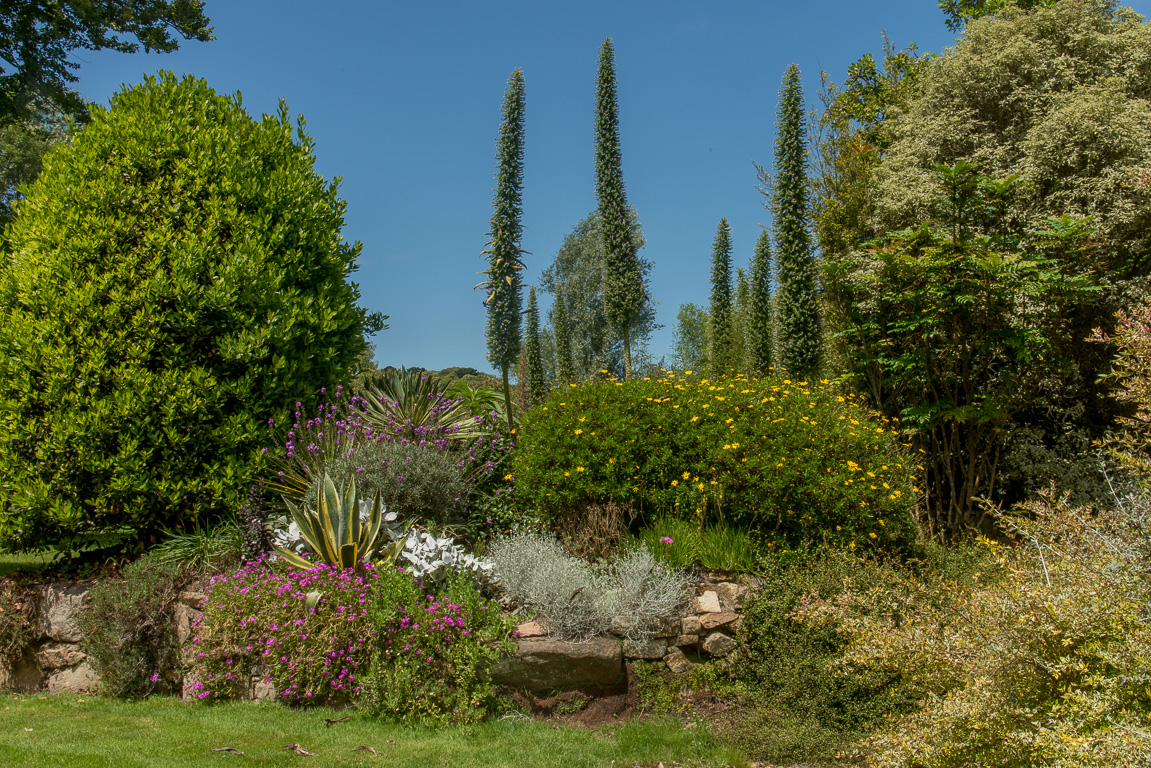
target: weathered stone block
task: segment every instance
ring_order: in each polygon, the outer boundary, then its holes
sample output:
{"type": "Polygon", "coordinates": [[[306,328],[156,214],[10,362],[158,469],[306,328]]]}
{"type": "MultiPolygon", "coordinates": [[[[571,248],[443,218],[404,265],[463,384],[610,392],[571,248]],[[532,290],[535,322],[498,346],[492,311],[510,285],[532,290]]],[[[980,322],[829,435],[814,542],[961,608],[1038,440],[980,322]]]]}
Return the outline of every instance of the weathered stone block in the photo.
{"type": "Polygon", "coordinates": [[[72,643],[57,643],[49,641],[39,648],[35,654],[36,661],[43,670],[54,670],[72,666],[88,658],[79,645],[72,643]]]}
{"type": "Polygon", "coordinates": [[[492,671],[492,678],[495,683],[535,691],[546,691],[577,687],[590,684],[609,685],[617,681],[623,669],[623,659],[620,641],[610,637],[597,638],[585,643],[571,643],[546,637],[521,639],[514,654],[501,659],[492,671]]]}
{"type": "Polygon", "coordinates": [[[83,638],[78,625],[78,617],[83,607],[88,591],[88,585],[83,583],[58,582],[40,587],[41,612],[40,630],[42,634],[55,641],[77,643],[83,638]]]}
{"type": "Polygon", "coordinates": [[[533,621],[518,625],[515,630],[516,636],[523,638],[539,637],[546,636],[547,632],[543,625],[537,622],[533,621]]]}
{"type": "Polygon", "coordinates": [[[702,645],[702,649],[709,654],[716,656],[725,656],[731,653],[736,647],[736,641],[730,637],[720,632],[715,632],[708,636],[704,641],[702,645]]]}
{"type": "Polygon", "coordinates": [[[681,634],[686,635],[699,635],[702,631],[701,617],[697,616],[687,616],[682,619],[681,624],[681,634]]]}
{"type": "Polygon", "coordinates": [[[651,660],[662,659],[667,653],[668,647],[666,641],[660,638],[653,638],[646,640],[624,640],[622,644],[622,651],[625,658],[651,660]]]}
{"type": "Polygon", "coordinates": [[[691,669],[691,663],[681,651],[675,651],[666,656],[664,660],[670,671],[676,674],[683,674],[691,669]]]}
{"type": "Polygon", "coordinates": [[[748,587],[741,584],[729,582],[724,582],[716,585],[716,591],[721,601],[737,611],[742,604],[749,592],[748,587]]]}
{"type": "Polygon", "coordinates": [[[698,635],[693,634],[691,635],[681,635],[676,638],[672,644],[677,647],[693,647],[698,646],[700,639],[698,635]]]}
{"type": "Polygon", "coordinates": [[[100,678],[96,672],[85,660],[76,665],[55,671],[47,677],[47,688],[49,693],[82,693],[93,692],[97,690],[100,678]]]}
{"type": "Polygon", "coordinates": [[[699,619],[703,630],[711,630],[731,624],[738,618],[737,614],[730,612],[720,612],[722,613],[706,614],[699,619]]]}
{"type": "Polygon", "coordinates": [[[708,590],[696,598],[696,609],[698,613],[720,613],[722,610],[719,600],[718,594],[712,590],[708,590]]]}

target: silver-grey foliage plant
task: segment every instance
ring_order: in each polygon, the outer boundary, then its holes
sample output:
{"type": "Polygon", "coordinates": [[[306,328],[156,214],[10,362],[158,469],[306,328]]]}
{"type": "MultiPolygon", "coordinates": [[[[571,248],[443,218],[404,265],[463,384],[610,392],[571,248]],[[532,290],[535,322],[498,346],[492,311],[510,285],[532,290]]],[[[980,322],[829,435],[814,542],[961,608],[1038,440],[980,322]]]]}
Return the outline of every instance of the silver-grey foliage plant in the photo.
{"type": "Polygon", "coordinates": [[[602,566],[596,566],[566,553],[555,538],[537,533],[520,532],[498,539],[493,543],[490,554],[495,566],[499,586],[513,602],[541,617],[552,637],[575,642],[582,642],[607,632],[616,616],[623,617],[629,640],[651,636],[662,620],[676,615],[689,596],[687,575],[679,570],[660,565],[646,548],[631,550],[602,566]]]}

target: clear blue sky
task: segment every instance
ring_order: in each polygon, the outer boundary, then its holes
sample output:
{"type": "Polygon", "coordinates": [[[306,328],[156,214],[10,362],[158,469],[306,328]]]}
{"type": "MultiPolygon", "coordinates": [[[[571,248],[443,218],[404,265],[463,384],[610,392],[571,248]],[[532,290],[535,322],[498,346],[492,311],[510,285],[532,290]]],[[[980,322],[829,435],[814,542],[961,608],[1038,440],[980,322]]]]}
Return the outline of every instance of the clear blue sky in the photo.
{"type": "MultiPolygon", "coordinates": [[[[341,196],[347,203],[345,239],[364,243],[357,279],[365,307],[390,315],[390,328],[375,336],[377,363],[438,369],[455,365],[487,369],[482,293],[474,292],[488,231],[501,103],[508,77],[515,67],[524,69],[527,102],[524,206],[526,281],[533,284],[574,225],[595,208],[592,128],[597,57],[604,37],[614,38],[625,183],[649,244],[641,254],[654,262],[652,289],[664,328],[652,339],[655,358],[669,351],[676,312],[683,302],[707,303],[711,243],[721,216],[732,225],[736,267],[747,265],[761,225],[768,224],[752,163],[771,165],[778,86],[788,63],[799,64],[809,104],[816,105],[820,69],[842,82],[848,64],[868,52],[880,54],[884,30],[898,46],[916,41],[921,51],[942,51],[953,39],[934,0],[826,0],[822,2],[654,2],[629,0],[565,2],[373,2],[366,0],[205,0],[217,39],[211,43],[185,42],[177,53],[160,55],[78,52],[81,94],[103,104],[115,91],[163,68],[202,77],[219,92],[240,92],[250,113],[274,112],[280,98],[306,118],[321,175],[342,177],[341,196]]],[[[1151,0],[1128,3],[1146,16],[1151,0]]]]}

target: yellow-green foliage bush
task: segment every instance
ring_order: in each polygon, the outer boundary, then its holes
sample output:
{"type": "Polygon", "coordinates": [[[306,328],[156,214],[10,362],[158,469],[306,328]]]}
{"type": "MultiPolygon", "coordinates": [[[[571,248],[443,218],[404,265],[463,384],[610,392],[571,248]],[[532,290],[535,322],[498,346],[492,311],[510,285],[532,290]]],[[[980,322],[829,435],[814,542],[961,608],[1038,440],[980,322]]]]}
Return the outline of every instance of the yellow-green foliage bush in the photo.
{"type": "Polygon", "coordinates": [[[1030,505],[1002,523],[1018,544],[1006,547],[983,540],[998,562],[997,574],[964,584],[941,578],[926,579],[893,569],[889,586],[842,596],[834,602],[813,601],[799,612],[808,622],[833,621],[849,642],[838,668],[845,676],[881,672],[899,676],[903,689],[921,700],[915,711],[887,719],[879,730],[858,744],[858,755],[877,768],[942,768],[954,766],[1142,766],[1151,752],[1151,628],[1148,619],[1151,499],[1137,499],[1112,512],[1075,509],[1049,497],[1030,505]]]}
{"type": "Polygon", "coordinates": [[[705,521],[722,520],[758,529],[770,542],[789,545],[802,541],[832,541],[851,546],[864,543],[889,544],[910,539],[914,465],[900,447],[892,424],[869,413],[857,399],[824,382],[806,382],[780,377],[762,380],[668,375],[663,379],[591,382],[553,392],[546,402],[526,415],[513,464],[518,495],[527,503],[552,513],[597,501],[633,502],[643,511],[672,511],[705,521]]]}

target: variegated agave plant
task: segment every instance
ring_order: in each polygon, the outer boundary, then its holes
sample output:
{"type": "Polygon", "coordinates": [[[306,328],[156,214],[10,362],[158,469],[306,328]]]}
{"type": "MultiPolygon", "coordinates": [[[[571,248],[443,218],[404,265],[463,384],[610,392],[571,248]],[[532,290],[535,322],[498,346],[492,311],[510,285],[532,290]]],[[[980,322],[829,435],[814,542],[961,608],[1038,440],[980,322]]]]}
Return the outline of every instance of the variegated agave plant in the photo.
{"type": "Polygon", "coordinates": [[[342,497],[329,476],[325,473],[320,494],[314,509],[302,504],[298,506],[285,499],[291,520],[286,532],[277,532],[273,549],[292,566],[306,569],[322,563],[345,569],[359,567],[361,563],[387,564],[396,562],[404,546],[405,536],[396,524],[396,514],[385,512],[378,492],[370,503],[359,498],[359,488],[354,478],[350,478],[342,497]],[[303,557],[304,549],[312,554],[313,561],[303,557]]]}

